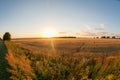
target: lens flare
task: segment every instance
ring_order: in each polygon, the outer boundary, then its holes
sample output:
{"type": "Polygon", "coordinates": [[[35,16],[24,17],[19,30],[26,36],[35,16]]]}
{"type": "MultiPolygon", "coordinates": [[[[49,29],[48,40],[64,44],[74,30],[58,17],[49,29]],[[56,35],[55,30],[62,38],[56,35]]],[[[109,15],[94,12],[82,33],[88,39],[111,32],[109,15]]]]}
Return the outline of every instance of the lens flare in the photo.
{"type": "Polygon", "coordinates": [[[56,35],[56,31],[52,29],[46,29],[43,34],[43,37],[48,37],[49,38],[57,36],[56,35]]]}

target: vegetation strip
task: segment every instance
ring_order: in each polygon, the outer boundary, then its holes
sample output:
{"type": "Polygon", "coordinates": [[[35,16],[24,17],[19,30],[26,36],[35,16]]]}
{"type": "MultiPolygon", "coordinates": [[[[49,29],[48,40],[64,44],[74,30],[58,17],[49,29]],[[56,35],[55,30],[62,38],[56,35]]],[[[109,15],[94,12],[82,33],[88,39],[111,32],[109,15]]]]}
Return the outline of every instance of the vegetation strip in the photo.
{"type": "Polygon", "coordinates": [[[105,80],[103,79],[110,80],[116,80],[120,78],[120,54],[112,55],[114,56],[110,55],[106,56],[102,54],[97,54],[90,56],[91,54],[86,54],[82,55],[72,56],[68,54],[62,55],[57,54],[55,55],[52,53],[50,53],[52,56],[45,54],[31,52],[25,49],[20,47],[12,42],[8,42],[6,41],[5,43],[8,49],[8,53],[6,57],[11,68],[9,68],[8,72],[10,72],[12,74],[11,79],[16,80],[23,80],[21,79],[30,80],[68,80],[97,80],[95,79],[101,80],[105,80]]]}
{"type": "Polygon", "coordinates": [[[8,67],[9,67],[7,62],[5,58],[6,54],[7,54],[7,50],[5,46],[3,41],[0,41],[0,80],[10,80],[9,77],[10,77],[10,73],[7,72],[8,67]]]}

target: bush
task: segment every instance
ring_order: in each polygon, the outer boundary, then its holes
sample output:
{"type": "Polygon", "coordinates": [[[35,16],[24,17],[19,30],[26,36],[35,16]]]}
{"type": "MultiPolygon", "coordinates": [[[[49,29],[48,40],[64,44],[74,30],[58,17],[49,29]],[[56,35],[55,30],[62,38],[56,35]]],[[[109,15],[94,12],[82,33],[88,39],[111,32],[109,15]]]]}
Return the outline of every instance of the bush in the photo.
{"type": "Polygon", "coordinates": [[[105,37],[108,38],[110,38],[110,36],[105,37]]]}
{"type": "Polygon", "coordinates": [[[114,39],[117,37],[113,36],[111,37],[114,39]]]}
{"type": "Polygon", "coordinates": [[[101,38],[107,38],[105,36],[101,36],[101,38]]]}
{"type": "Polygon", "coordinates": [[[0,36],[0,40],[3,40],[1,38],[0,36]]]}
{"type": "Polygon", "coordinates": [[[6,40],[10,41],[11,40],[11,36],[9,32],[6,32],[3,36],[3,40],[5,41],[6,40]]]}

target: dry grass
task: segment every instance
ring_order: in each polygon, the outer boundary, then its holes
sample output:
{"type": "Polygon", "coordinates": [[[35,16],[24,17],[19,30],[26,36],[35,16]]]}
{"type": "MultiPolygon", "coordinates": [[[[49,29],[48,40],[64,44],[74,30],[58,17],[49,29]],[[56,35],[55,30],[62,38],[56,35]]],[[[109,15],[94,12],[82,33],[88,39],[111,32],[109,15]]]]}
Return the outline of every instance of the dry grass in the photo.
{"type": "Polygon", "coordinates": [[[120,40],[118,39],[35,39],[31,40],[14,40],[14,42],[20,46],[30,50],[31,51],[39,53],[44,53],[42,54],[49,53],[55,53],[59,54],[57,53],[63,54],[61,53],[66,54],[72,54],[87,53],[96,53],[109,54],[118,53],[120,49],[120,40]]]}
{"type": "MultiPolygon", "coordinates": [[[[6,43],[8,49],[12,51],[6,56],[6,58],[10,66],[13,71],[18,71],[16,68],[16,62],[19,66],[20,71],[21,70],[23,74],[27,74],[28,75],[30,79],[37,80],[90,80],[88,79],[99,80],[119,80],[120,76],[120,56],[119,52],[120,48],[120,40],[118,39],[28,39],[30,40],[24,39],[26,40],[16,40],[12,41],[15,43],[8,42],[10,43],[6,43]],[[11,53],[12,55],[15,58],[11,58],[11,53]],[[26,68],[29,67],[28,69],[26,68]],[[25,65],[26,63],[26,67],[25,65]]],[[[25,75],[21,75],[23,76],[22,78],[27,80],[26,76],[25,75]]],[[[14,75],[16,75],[14,77],[18,76],[13,73],[15,72],[10,72],[14,75]]]]}

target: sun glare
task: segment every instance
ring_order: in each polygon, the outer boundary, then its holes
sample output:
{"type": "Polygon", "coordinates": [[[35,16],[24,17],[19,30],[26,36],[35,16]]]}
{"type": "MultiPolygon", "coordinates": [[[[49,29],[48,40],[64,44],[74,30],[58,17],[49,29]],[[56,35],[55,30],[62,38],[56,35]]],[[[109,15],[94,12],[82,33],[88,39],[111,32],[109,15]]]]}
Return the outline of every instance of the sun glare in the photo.
{"type": "Polygon", "coordinates": [[[52,38],[50,37],[55,37],[56,35],[56,31],[52,29],[46,29],[44,32],[43,37],[52,38]]]}

